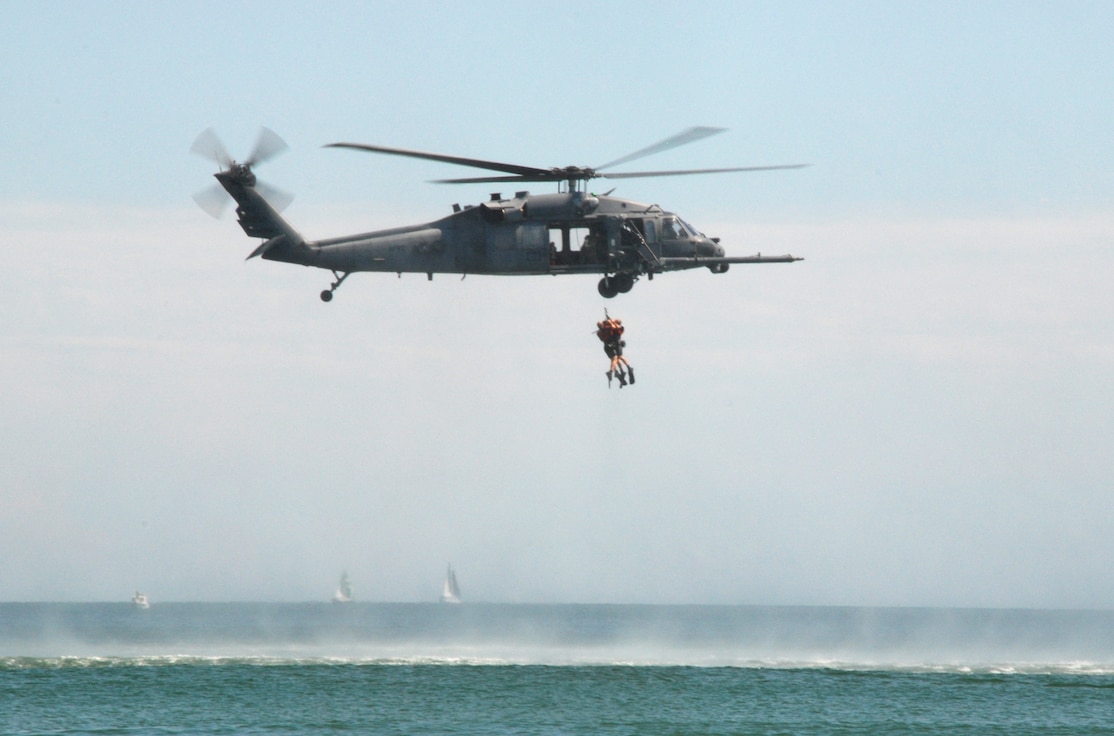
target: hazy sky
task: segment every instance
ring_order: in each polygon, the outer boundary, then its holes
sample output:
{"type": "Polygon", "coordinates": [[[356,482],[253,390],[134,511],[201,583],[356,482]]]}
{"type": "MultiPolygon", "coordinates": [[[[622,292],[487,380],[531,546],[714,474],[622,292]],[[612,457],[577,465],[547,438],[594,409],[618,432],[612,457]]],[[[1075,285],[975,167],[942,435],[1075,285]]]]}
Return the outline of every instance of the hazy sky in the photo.
{"type": "Polygon", "coordinates": [[[446,562],[456,566],[466,599],[487,601],[1114,607],[1114,134],[1114,7],[1111,3],[638,3],[9,3],[0,35],[0,600],[125,600],[137,588],[158,600],[326,600],[345,569],[360,600],[436,600],[446,562]],[[663,275],[610,302],[596,294],[596,279],[353,275],[327,306],[317,299],[331,273],[245,258],[256,245],[230,218],[211,220],[190,198],[211,183],[214,167],[188,153],[196,134],[213,125],[236,155],[249,151],[260,124],[274,128],[292,147],[258,174],[297,197],[285,214],[309,238],[428,221],[487,198],[489,185],[450,188],[425,182],[470,170],[320,147],[339,139],[544,166],[601,164],[693,125],[724,126],[729,132],[646,160],[656,169],[810,162],[806,170],[621,182],[616,194],[679,212],[736,255],[791,252],[804,262],[663,275]],[[604,355],[591,331],[605,306],[624,319],[637,386],[607,390],[604,355]]]}

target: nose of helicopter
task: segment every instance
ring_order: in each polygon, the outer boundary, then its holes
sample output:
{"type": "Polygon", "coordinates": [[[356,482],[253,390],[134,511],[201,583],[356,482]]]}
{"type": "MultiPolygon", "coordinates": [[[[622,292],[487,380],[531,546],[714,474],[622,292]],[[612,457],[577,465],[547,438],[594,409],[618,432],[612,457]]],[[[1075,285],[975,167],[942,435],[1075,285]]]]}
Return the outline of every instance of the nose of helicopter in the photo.
{"type": "Polygon", "coordinates": [[[713,257],[721,257],[725,255],[725,249],[718,243],[718,239],[714,239],[705,237],[701,237],[696,244],[696,252],[698,256],[713,257]]]}

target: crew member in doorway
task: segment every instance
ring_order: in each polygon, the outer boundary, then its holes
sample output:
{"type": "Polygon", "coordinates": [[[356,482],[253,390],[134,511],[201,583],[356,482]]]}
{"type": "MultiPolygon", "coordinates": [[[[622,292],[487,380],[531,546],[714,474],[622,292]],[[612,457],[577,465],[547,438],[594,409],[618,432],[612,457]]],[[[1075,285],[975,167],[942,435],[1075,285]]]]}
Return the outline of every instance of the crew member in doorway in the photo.
{"type": "Polygon", "coordinates": [[[635,381],[633,369],[623,355],[623,348],[626,344],[622,337],[625,329],[619,319],[611,318],[605,312],[605,320],[598,322],[596,334],[603,344],[604,350],[610,361],[609,369],[606,373],[610,387],[613,377],[618,378],[621,388],[629,383],[633,385],[635,381]]]}

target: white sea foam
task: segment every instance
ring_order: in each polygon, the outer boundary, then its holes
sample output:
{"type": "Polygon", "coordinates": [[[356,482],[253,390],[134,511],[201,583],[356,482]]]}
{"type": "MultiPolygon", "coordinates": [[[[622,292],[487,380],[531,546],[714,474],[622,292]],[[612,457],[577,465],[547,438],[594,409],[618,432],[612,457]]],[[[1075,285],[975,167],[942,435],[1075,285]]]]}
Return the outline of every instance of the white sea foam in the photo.
{"type": "Polygon", "coordinates": [[[920,662],[887,662],[863,659],[735,659],[632,657],[604,657],[597,654],[583,652],[552,656],[501,656],[442,654],[425,654],[378,656],[350,655],[321,655],[225,654],[219,655],[173,654],[129,656],[0,657],[0,670],[185,666],[207,666],[212,667],[245,666],[277,667],[294,666],[399,666],[543,667],[718,668],[788,670],[818,670],[970,675],[1003,675],[1114,676],[1114,664],[1088,661],[951,663],[928,660],[920,662]]]}
{"type": "Polygon", "coordinates": [[[0,668],[151,666],[306,665],[712,667],[1019,675],[1114,675],[1114,612],[1091,612],[729,607],[468,605],[457,607],[422,605],[357,604],[341,607],[295,605],[165,604],[140,614],[121,606],[89,605],[21,607],[0,603],[0,668]]]}

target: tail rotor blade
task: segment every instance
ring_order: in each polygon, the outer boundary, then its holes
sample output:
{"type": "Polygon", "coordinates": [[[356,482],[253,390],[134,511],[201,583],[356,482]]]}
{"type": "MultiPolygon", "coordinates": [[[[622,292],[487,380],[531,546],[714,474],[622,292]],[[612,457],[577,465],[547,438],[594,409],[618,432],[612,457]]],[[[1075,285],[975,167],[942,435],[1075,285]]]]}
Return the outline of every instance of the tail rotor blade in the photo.
{"type": "Polygon", "coordinates": [[[194,194],[193,198],[198,205],[207,213],[218,220],[223,214],[229,204],[230,200],[225,190],[218,185],[213,185],[194,194]]]}
{"type": "Polygon", "coordinates": [[[230,166],[232,159],[227,150],[212,128],[207,128],[198,135],[191,147],[191,152],[203,158],[215,160],[222,171],[230,166]]]}
{"type": "Polygon", "coordinates": [[[293,201],[294,195],[265,183],[257,181],[255,188],[275,210],[281,212],[293,201]]]}
{"type": "Polygon", "coordinates": [[[263,162],[284,152],[289,147],[286,143],[278,134],[266,127],[261,127],[254,149],[245,164],[249,166],[263,162]]]}

